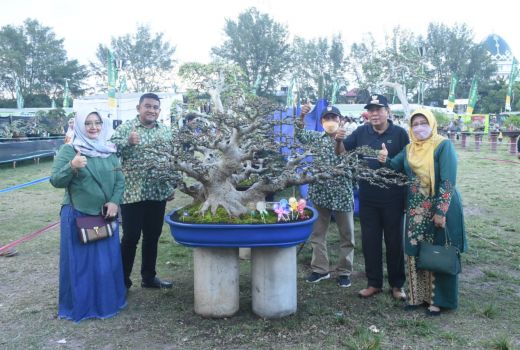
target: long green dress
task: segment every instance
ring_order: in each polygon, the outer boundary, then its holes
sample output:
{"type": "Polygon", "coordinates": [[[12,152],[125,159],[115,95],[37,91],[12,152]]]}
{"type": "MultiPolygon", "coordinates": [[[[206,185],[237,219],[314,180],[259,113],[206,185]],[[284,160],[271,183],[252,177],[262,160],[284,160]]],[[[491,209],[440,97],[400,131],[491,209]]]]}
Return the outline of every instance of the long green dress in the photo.
{"type": "Polygon", "coordinates": [[[432,220],[434,214],[445,216],[447,230],[452,245],[457,246],[461,252],[467,251],[467,243],[464,224],[463,210],[460,194],[456,187],[457,159],[455,150],[450,140],[444,140],[437,147],[434,152],[435,184],[435,194],[431,196],[426,196],[419,192],[418,180],[409,165],[407,158],[408,146],[392,159],[388,160],[386,165],[397,171],[405,172],[412,182],[408,190],[405,238],[405,252],[407,256],[408,285],[409,289],[408,304],[413,305],[419,305],[425,303],[448,309],[455,309],[458,305],[458,275],[449,275],[416,269],[416,258],[418,254],[419,242],[425,240],[442,246],[445,242],[445,231],[441,229],[435,229],[432,220]]]}

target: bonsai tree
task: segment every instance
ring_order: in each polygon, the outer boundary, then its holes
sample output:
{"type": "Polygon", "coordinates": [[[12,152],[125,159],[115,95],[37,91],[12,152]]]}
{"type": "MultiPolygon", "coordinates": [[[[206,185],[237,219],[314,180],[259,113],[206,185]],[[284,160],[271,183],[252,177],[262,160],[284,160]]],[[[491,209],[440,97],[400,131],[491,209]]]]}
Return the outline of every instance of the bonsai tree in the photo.
{"type": "Polygon", "coordinates": [[[362,179],[381,186],[397,183],[404,184],[406,179],[385,168],[374,170],[368,167],[365,161],[359,159],[358,154],[369,154],[375,156],[375,150],[364,148],[341,156],[341,165],[322,164],[308,159],[317,151],[310,145],[302,145],[291,135],[281,135],[274,128],[295,123],[291,117],[280,120],[273,120],[272,113],[281,108],[268,100],[246,93],[235,85],[227,85],[223,83],[230,80],[226,73],[226,67],[205,65],[204,74],[199,75],[190,70],[192,79],[198,80],[199,86],[206,88],[212,98],[213,109],[210,113],[196,113],[197,117],[194,123],[175,132],[172,143],[167,145],[150,145],[147,151],[160,156],[160,162],[143,161],[138,164],[126,163],[126,172],[142,168],[152,171],[157,181],[171,181],[177,184],[179,190],[191,196],[195,203],[201,203],[200,212],[204,213],[210,210],[214,215],[218,207],[223,207],[231,217],[249,213],[251,204],[264,200],[267,194],[279,191],[291,186],[305,184],[346,174],[353,179],[362,179]],[[251,186],[242,192],[237,189],[238,184],[247,179],[251,186]],[[225,100],[220,98],[223,93],[227,94],[225,100]],[[386,177],[390,173],[395,176],[386,177]]]}
{"type": "Polygon", "coordinates": [[[518,115],[513,115],[509,116],[504,123],[506,130],[511,130],[509,131],[516,130],[520,130],[520,116],[518,115]]]}
{"type": "Polygon", "coordinates": [[[64,134],[64,126],[67,125],[67,122],[71,115],[68,116],[63,109],[59,108],[60,109],[54,109],[47,112],[43,111],[37,111],[37,117],[42,128],[48,133],[52,135],[60,135],[64,134]]]}

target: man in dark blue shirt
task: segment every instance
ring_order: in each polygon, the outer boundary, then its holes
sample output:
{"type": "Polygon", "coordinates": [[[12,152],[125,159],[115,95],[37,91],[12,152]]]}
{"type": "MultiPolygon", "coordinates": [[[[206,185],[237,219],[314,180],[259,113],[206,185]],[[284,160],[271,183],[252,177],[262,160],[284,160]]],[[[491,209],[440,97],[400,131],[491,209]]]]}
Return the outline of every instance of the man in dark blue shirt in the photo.
{"type": "MultiPolygon", "coordinates": [[[[359,213],[362,235],[362,244],[367,280],[367,287],[359,292],[359,296],[368,298],[382,291],[383,283],[383,271],[382,244],[383,236],[385,241],[388,278],[392,295],[395,299],[404,299],[406,296],[402,288],[405,280],[403,242],[402,229],[406,194],[404,187],[392,186],[385,188],[372,185],[364,181],[359,182],[359,196],[360,204],[359,213]]],[[[404,129],[395,125],[389,120],[390,112],[387,100],[383,95],[372,95],[365,108],[369,114],[369,122],[357,128],[352,134],[345,138],[345,133],[340,130],[336,135],[336,153],[340,154],[346,151],[362,146],[367,146],[377,150],[381,149],[384,142],[391,158],[396,155],[409,143],[409,137],[404,129]]],[[[375,169],[381,167],[377,159],[367,159],[369,166],[375,169]]]]}

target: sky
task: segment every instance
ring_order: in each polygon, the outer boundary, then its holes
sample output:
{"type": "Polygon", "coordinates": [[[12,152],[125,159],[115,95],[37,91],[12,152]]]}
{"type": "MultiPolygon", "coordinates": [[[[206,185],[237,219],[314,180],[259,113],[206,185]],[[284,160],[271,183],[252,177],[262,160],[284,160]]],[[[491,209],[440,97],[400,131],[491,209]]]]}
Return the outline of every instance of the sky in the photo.
{"type": "Polygon", "coordinates": [[[306,38],[329,37],[340,32],[347,48],[352,43],[362,41],[364,33],[371,32],[380,42],[396,25],[424,35],[430,22],[450,24],[466,23],[473,29],[476,41],[480,41],[490,34],[498,34],[504,38],[516,56],[520,56],[520,36],[518,32],[520,13],[513,8],[514,0],[475,1],[459,0],[433,0],[428,1],[414,0],[373,1],[321,0],[317,1],[301,0],[297,1],[279,0],[198,0],[176,1],[157,0],[153,1],[117,0],[3,0],[0,13],[0,25],[21,25],[27,17],[36,19],[45,26],[52,27],[57,36],[64,39],[64,45],[70,58],[74,58],[85,64],[95,60],[95,51],[100,42],[108,46],[111,38],[135,32],[137,24],[149,25],[153,32],[164,32],[164,38],[176,46],[175,59],[180,63],[193,61],[210,62],[210,48],[221,45],[225,38],[223,29],[227,19],[236,20],[239,14],[250,7],[255,7],[260,11],[269,14],[274,20],[287,26],[290,36],[300,36],[306,38]]]}

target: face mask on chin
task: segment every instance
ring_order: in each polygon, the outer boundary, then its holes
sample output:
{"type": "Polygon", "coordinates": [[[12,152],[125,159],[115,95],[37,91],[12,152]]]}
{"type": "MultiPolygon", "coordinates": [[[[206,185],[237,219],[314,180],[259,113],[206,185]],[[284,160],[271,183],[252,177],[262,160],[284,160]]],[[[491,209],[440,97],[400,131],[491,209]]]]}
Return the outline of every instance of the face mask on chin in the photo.
{"type": "Polygon", "coordinates": [[[422,125],[418,125],[413,127],[412,130],[415,136],[418,140],[422,141],[430,137],[432,133],[432,128],[428,125],[424,124],[422,125]]]}
{"type": "Polygon", "coordinates": [[[327,121],[324,121],[323,124],[323,129],[324,129],[326,133],[331,134],[335,133],[338,129],[339,127],[339,123],[336,121],[331,120],[327,121]]]}

